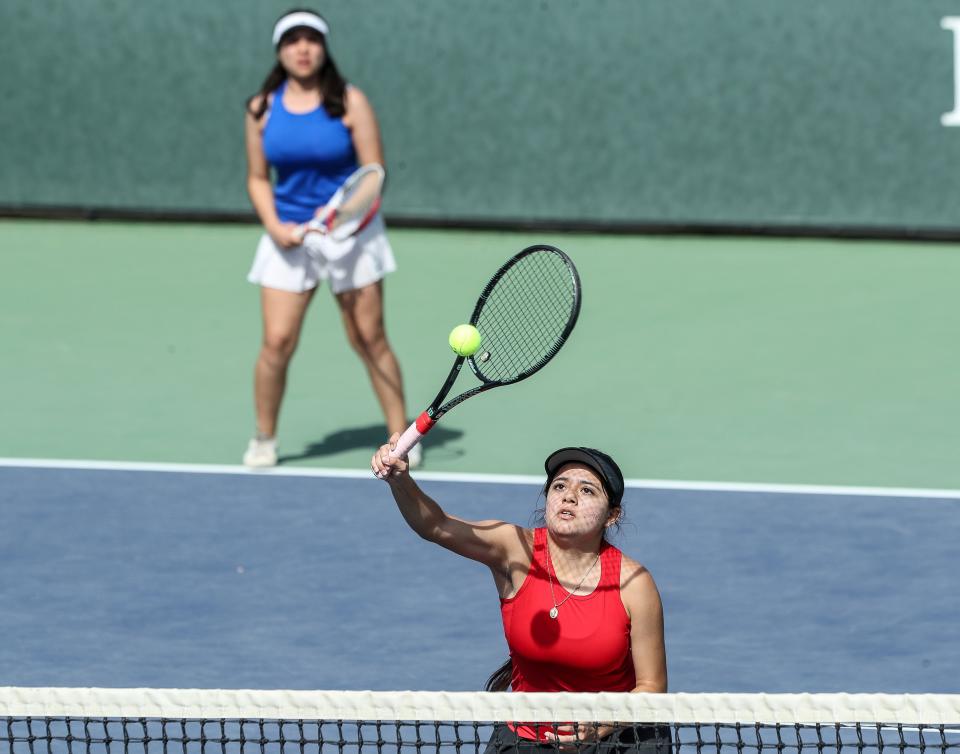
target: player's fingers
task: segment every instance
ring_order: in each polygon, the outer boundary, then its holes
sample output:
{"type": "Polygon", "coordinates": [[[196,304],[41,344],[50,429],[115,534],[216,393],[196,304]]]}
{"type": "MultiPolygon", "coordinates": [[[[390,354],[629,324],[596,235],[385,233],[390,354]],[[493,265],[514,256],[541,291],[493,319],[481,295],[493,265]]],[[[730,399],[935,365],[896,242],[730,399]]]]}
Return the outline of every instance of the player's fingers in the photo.
{"type": "Polygon", "coordinates": [[[375,474],[380,478],[386,478],[390,473],[392,469],[392,462],[390,458],[390,445],[384,444],[374,453],[371,462],[371,466],[375,474]]]}
{"type": "Polygon", "coordinates": [[[395,478],[408,471],[408,465],[406,458],[395,454],[396,447],[400,437],[400,433],[394,432],[388,442],[380,447],[374,455],[372,466],[376,475],[382,479],[395,478]]]}
{"type": "Polygon", "coordinates": [[[380,453],[382,462],[387,465],[393,465],[396,459],[393,457],[392,452],[395,447],[388,443],[381,446],[380,453]]]}
{"type": "Polygon", "coordinates": [[[552,726],[546,733],[554,738],[554,740],[563,741],[567,741],[576,740],[577,734],[579,724],[565,723],[552,726]]]}
{"type": "Polygon", "coordinates": [[[303,239],[300,230],[299,226],[293,223],[284,223],[282,227],[283,227],[282,239],[285,247],[290,248],[301,244],[303,239]]]}
{"type": "Polygon", "coordinates": [[[577,724],[576,733],[576,737],[580,740],[593,740],[597,738],[597,728],[595,724],[590,722],[581,722],[577,724]]]}
{"type": "Polygon", "coordinates": [[[371,466],[374,472],[378,474],[378,476],[383,467],[382,458],[382,448],[378,448],[376,452],[373,455],[371,461],[371,466]]]}

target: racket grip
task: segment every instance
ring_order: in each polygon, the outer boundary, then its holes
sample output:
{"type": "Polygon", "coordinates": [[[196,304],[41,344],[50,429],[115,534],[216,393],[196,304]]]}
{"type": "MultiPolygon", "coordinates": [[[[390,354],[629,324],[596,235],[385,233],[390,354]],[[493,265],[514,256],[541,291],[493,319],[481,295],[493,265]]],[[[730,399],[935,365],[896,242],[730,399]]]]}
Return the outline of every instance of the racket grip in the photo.
{"type": "Polygon", "coordinates": [[[435,420],[429,417],[425,411],[403,433],[399,438],[396,446],[390,453],[391,458],[405,457],[410,450],[415,446],[430,429],[435,424],[435,420]]]}
{"type": "Polygon", "coordinates": [[[391,459],[405,457],[408,453],[421,439],[423,435],[417,430],[415,422],[401,435],[395,448],[391,450],[390,455],[391,459]]]}

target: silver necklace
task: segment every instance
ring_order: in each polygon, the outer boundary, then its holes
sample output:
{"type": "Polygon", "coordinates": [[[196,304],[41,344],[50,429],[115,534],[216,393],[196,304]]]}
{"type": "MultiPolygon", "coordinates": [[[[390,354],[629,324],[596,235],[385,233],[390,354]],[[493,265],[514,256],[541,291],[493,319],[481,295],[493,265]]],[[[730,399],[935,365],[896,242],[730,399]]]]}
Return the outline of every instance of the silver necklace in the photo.
{"type": "Polygon", "coordinates": [[[557,619],[559,612],[559,608],[576,592],[580,589],[586,578],[599,561],[600,553],[598,552],[596,559],[587,570],[574,590],[570,591],[564,599],[557,603],[554,590],[551,572],[552,568],[552,558],[549,551],[549,543],[547,543],[548,569],[548,577],[551,595],[554,604],[553,608],[548,612],[551,619],[557,619]]]}

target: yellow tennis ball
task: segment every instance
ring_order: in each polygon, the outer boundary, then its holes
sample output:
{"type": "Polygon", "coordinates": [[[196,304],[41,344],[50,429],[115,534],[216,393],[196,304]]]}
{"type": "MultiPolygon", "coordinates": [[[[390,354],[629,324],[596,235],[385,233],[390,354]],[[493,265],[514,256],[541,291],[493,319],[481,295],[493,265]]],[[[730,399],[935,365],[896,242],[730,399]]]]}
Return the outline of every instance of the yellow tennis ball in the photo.
{"type": "Polygon", "coordinates": [[[480,346],[481,342],[481,336],[477,329],[473,326],[468,324],[463,324],[454,328],[449,335],[449,344],[453,351],[459,355],[466,357],[471,356],[476,353],[480,346]]]}

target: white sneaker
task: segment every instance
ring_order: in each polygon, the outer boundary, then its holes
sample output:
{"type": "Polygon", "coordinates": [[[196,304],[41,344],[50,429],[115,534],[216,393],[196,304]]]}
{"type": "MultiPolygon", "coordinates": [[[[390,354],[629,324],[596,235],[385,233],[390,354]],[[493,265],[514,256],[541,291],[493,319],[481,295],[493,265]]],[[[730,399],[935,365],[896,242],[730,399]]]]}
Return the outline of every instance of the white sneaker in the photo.
{"type": "Polygon", "coordinates": [[[411,469],[418,467],[422,462],[423,452],[422,447],[419,443],[408,451],[407,459],[408,465],[411,469]]]}
{"type": "Polygon", "coordinates": [[[276,466],[278,461],[277,450],[277,443],[275,438],[263,439],[259,439],[255,437],[249,441],[248,448],[243,457],[243,461],[244,465],[250,468],[263,468],[276,466]]]}

